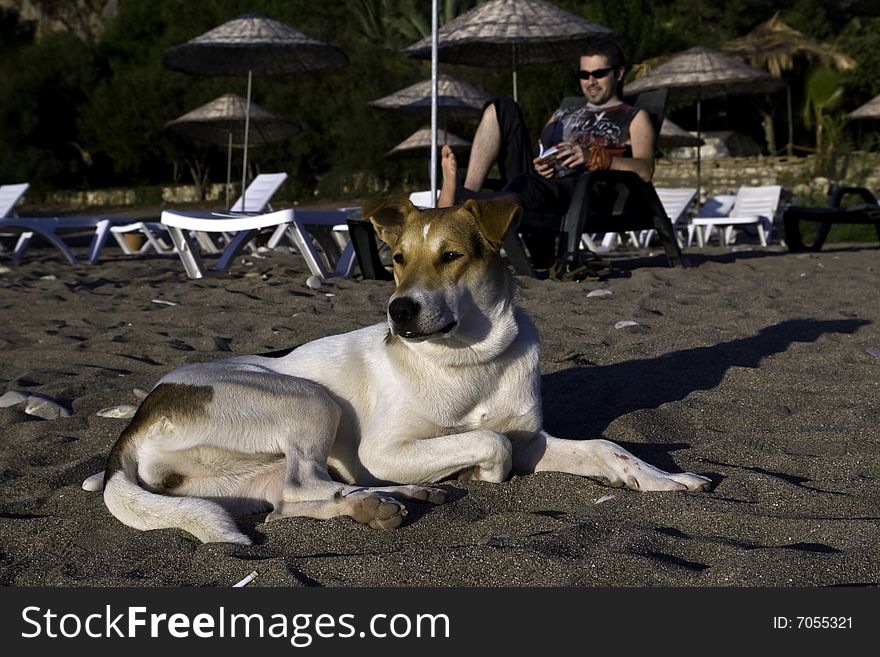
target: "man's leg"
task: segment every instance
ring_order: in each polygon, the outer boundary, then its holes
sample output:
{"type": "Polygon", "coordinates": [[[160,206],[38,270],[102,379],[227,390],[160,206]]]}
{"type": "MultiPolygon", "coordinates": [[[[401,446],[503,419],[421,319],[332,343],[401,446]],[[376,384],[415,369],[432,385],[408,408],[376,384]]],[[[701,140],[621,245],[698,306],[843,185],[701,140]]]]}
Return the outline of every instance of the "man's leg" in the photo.
{"type": "MultiPolygon", "coordinates": [[[[468,198],[480,198],[475,194],[482,190],[493,163],[498,163],[504,186],[514,178],[532,169],[533,149],[521,110],[515,102],[508,98],[496,98],[486,104],[472,144],[468,169],[466,173],[463,189],[459,187],[457,163],[451,148],[444,146],[441,151],[441,168],[443,175],[443,183],[437,207],[449,207],[468,198]]],[[[501,195],[515,200],[516,195],[501,195]]],[[[499,198],[497,193],[491,197],[499,198]]]]}
{"type": "Polygon", "coordinates": [[[496,162],[501,148],[501,135],[495,103],[490,103],[485,108],[472,143],[467,173],[465,178],[464,187],[469,190],[477,192],[482,190],[484,184],[491,166],[496,162]]]}
{"type": "MultiPolygon", "coordinates": [[[[500,150],[501,136],[494,103],[489,103],[485,108],[473,140],[469,162],[464,185],[465,189],[476,192],[481,190],[491,167],[496,160],[500,150]]],[[[457,162],[453,151],[447,144],[441,148],[441,168],[443,179],[441,190],[438,200],[438,207],[450,207],[456,204],[458,188],[458,177],[457,162]]]]}

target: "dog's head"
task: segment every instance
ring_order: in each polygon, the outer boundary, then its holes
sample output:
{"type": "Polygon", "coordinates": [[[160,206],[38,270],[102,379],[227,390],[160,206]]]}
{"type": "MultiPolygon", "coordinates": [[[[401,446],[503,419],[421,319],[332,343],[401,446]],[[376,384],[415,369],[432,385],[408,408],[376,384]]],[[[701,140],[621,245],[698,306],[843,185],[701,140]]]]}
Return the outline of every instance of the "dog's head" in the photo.
{"type": "Polygon", "coordinates": [[[520,212],[518,205],[500,201],[468,201],[459,207],[419,211],[407,198],[392,198],[364,202],[362,215],[370,218],[379,236],[391,249],[396,289],[388,304],[388,316],[391,333],[408,341],[419,341],[443,339],[456,335],[468,341],[481,340],[481,333],[488,333],[491,316],[510,305],[514,290],[512,279],[501,261],[500,252],[506,232],[516,225],[520,212]]]}

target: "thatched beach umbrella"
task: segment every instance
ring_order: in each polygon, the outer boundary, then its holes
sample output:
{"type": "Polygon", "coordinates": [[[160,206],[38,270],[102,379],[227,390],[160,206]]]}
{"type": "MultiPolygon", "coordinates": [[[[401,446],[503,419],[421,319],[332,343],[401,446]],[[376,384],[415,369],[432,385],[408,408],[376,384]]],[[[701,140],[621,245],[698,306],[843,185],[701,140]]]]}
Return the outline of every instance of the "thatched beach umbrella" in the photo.
{"type": "MultiPolygon", "coordinates": [[[[431,127],[423,127],[415,132],[384,155],[390,159],[396,159],[423,155],[431,150],[431,127]]],[[[471,143],[460,137],[444,130],[437,133],[436,137],[439,144],[449,144],[455,151],[464,152],[470,149],[471,143]]]]}
{"type": "MultiPolygon", "coordinates": [[[[695,47],[674,56],[626,86],[629,94],[663,88],[669,89],[669,100],[688,100],[696,102],[697,138],[701,136],[701,100],[743,94],[765,93],[778,90],[783,86],[783,82],[768,73],[757,69],[717,51],[701,47],[695,47]]],[[[697,187],[701,185],[701,159],[699,149],[697,153],[697,187]]],[[[642,65],[641,70],[645,71],[646,67],[642,65]]]]}
{"type": "MultiPolygon", "coordinates": [[[[513,75],[513,98],[517,98],[516,74],[518,65],[529,63],[546,63],[568,59],[573,61],[578,55],[580,47],[588,40],[600,34],[612,34],[611,29],[567,12],[544,0],[489,0],[448,22],[438,32],[437,53],[440,61],[486,67],[512,66],[513,75]]],[[[431,37],[427,37],[403,50],[407,56],[426,59],[430,57],[431,37]]]]}
{"type": "Polygon", "coordinates": [[[165,124],[167,130],[188,138],[213,144],[227,146],[227,166],[226,201],[229,208],[229,189],[231,181],[231,155],[233,147],[243,147],[245,143],[245,123],[249,124],[250,131],[247,137],[248,145],[255,146],[277,142],[291,137],[300,132],[300,127],[284,118],[254,103],[250,103],[249,112],[246,99],[229,92],[165,124]]]}
{"type": "Polygon", "coordinates": [[[282,22],[254,13],[244,14],[184,43],[167,49],[163,61],[166,66],[177,71],[193,74],[228,76],[248,76],[243,145],[242,200],[245,192],[249,136],[250,104],[253,75],[271,76],[295,74],[307,71],[345,66],[348,62],[347,55],[340,49],[309,37],[282,22]]]}
{"type": "Polygon", "coordinates": [[[746,35],[729,41],[723,45],[722,51],[746,62],[755,67],[766,70],[776,77],[782,77],[784,73],[793,69],[798,59],[819,63],[838,70],[847,70],[855,66],[855,60],[831,46],[820,42],[805,35],[781,21],[778,11],[771,19],[759,25],[746,35]]]}
{"type": "Polygon", "coordinates": [[[668,119],[664,119],[657,140],[658,146],[670,148],[685,147],[698,147],[704,144],[704,140],[693,135],[668,119]]]}
{"type": "Polygon", "coordinates": [[[848,119],[880,119],[880,95],[879,95],[846,115],[848,119]]]}
{"type": "MultiPolygon", "coordinates": [[[[490,97],[488,93],[466,82],[447,74],[439,74],[437,82],[437,107],[447,114],[478,114],[490,97]]],[[[377,100],[368,103],[371,107],[395,112],[430,111],[431,105],[431,80],[424,80],[377,100]]]]}
{"type": "MultiPolygon", "coordinates": [[[[723,52],[739,59],[757,68],[766,70],[775,77],[782,78],[785,73],[793,71],[799,61],[811,64],[817,63],[840,71],[852,69],[856,64],[855,60],[831,46],[813,39],[784,23],[777,12],[771,19],[759,25],[746,35],[727,42],[722,48],[723,52]]],[[[790,84],[786,83],[788,134],[788,150],[791,155],[793,140],[792,106],[790,84]]]]}

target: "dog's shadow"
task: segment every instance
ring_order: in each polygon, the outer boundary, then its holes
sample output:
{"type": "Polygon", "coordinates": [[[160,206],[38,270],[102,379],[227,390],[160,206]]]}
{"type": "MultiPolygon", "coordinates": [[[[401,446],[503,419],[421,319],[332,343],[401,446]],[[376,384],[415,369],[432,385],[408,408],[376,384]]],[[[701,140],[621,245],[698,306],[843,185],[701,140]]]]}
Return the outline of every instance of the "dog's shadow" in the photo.
{"type": "MultiPolygon", "coordinates": [[[[862,319],[834,320],[823,321],[804,319],[786,321],[764,328],[754,336],[736,339],[711,346],[682,350],[651,359],[642,359],[594,367],[575,367],[546,375],[542,380],[543,407],[545,427],[549,433],[563,438],[580,439],[599,436],[616,419],[638,410],[653,409],[669,402],[680,401],[694,391],[714,389],[730,367],[758,367],[763,358],[786,351],[793,342],[813,342],[827,333],[850,334],[870,322],[862,319]]],[[[622,444],[639,456],[664,469],[675,469],[668,452],[690,447],[687,443],[665,443],[661,445],[622,444]]]]}

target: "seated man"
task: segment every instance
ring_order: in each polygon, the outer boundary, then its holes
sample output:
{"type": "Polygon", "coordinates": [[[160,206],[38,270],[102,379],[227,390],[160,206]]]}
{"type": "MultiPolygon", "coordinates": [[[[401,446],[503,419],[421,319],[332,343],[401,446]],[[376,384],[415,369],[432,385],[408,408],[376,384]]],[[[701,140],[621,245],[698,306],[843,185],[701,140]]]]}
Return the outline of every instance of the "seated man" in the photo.
{"type": "MultiPolygon", "coordinates": [[[[630,107],[620,99],[625,67],[624,55],[619,45],[612,39],[600,37],[593,40],[581,51],[579,76],[581,89],[587,102],[580,108],[561,108],[555,112],[542,130],[540,142],[542,149],[557,148],[551,157],[536,157],[520,107],[509,98],[494,98],[487,103],[473,140],[470,159],[463,186],[458,182],[456,158],[451,148],[445,144],[441,149],[442,187],[437,206],[447,207],[461,203],[469,198],[502,198],[517,203],[527,210],[564,214],[571,200],[578,177],[590,170],[609,169],[633,172],[649,183],[654,173],[655,132],[648,112],[630,107]],[[499,191],[481,191],[494,162],[498,163],[504,187],[499,191]]],[[[538,250],[537,245],[530,243],[534,259],[538,250]]],[[[550,254],[545,252],[538,259],[545,260],[550,254]]]]}

